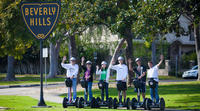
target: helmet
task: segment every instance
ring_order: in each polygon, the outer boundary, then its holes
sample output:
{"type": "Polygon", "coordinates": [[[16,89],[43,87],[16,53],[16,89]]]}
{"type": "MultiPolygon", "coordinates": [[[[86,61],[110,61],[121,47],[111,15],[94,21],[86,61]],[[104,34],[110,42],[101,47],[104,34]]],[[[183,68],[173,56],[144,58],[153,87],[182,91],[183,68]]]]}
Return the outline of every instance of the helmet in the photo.
{"type": "Polygon", "coordinates": [[[101,65],[105,64],[106,65],[108,63],[104,61],[103,62],[102,60],[101,65]]]}
{"type": "Polygon", "coordinates": [[[65,81],[66,87],[72,87],[72,80],[70,78],[66,78],[65,81]]]}
{"type": "Polygon", "coordinates": [[[76,61],[76,58],[75,57],[71,57],[70,60],[71,61],[76,61]]]}
{"type": "Polygon", "coordinates": [[[82,80],[80,81],[82,88],[86,88],[87,86],[87,82],[84,80],[82,80]]]}
{"type": "Polygon", "coordinates": [[[123,60],[125,59],[121,56],[117,58],[119,59],[117,60],[123,60]]]}
{"type": "Polygon", "coordinates": [[[148,80],[148,83],[151,88],[155,88],[156,86],[156,82],[153,78],[150,78],[149,82],[148,80]]]}
{"type": "Polygon", "coordinates": [[[136,58],[135,61],[135,62],[140,61],[140,58],[136,58]]]}
{"type": "Polygon", "coordinates": [[[105,85],[105,82],[101,80],[100,80],[98,84],[99,89],[104,89],[105,85]]]}
{"type": "Polygon", "coordinates": [[[91,61],[87,61],[86,64],[92,64],[92,62],[91,61]]]}
{"type": "Polygon", "coordinates": [[[141,88],[142,82],[143,81],[141,81],[136,78],[133,80],[133,86],[134,84],[135,88],[141,88]]]}

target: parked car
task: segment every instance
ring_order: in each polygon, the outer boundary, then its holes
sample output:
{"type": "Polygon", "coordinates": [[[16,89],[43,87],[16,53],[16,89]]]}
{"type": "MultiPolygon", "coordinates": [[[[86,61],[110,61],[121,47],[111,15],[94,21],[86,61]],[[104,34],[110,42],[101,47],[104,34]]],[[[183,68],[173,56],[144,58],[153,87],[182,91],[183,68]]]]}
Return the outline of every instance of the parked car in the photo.
{"type": "Polygon", "coordinates": [[[184,72],[182,76],[182,78],[198,78],[198,65],[197,65],[193,67],[191,67],[193,68],[189,70],[184,72]]]}

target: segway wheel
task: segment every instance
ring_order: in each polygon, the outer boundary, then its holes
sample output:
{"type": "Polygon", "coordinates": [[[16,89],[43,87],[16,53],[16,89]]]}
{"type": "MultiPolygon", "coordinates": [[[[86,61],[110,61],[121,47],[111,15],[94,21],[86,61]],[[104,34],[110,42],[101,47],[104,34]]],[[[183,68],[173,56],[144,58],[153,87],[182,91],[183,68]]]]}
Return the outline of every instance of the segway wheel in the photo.
{"type": "Polygon", "coordinates": [[[132,98],[131,105],[132,109],[136,109],[137,108],[136,103],[137,105],[137,102],[136,98],[132,98]]]}
{"type": "Polygon", "coordinates": [[[117,109],[117,106],[118,102],[117,98],[114,98],[113,103],[113,108],[116,109],[117,109]]]}
{"type": "Polygon", "coordinates": [[[78,99],[78,108],[84,108],[84,101],[83,97],[82,97],[78,99]]]}
{"type": "Polygon", "coordinates": [[[151,101],[148,97],[145,102],[145,109],[147,110],[151,110],[150,104],[151,106],[151,101]]]}
{"type": "Polygon", "coordinates": [[[75,101],[75,107],[78,108],[78,103],[79,97],[77,97],[75,101]]]}
{"type": "Polygon", "coordinates": [[[113,99],[110,97],[107,104],[108,104],[108,108],[111,109],[113,104],[113,99]]]}
{"type": "Polygon", "coordinates": [[[101,103],[101,101],[100,97],[97,97],[96,100],[96,102],[101,103]]]}
{"type": "Polygon", "coordinates": [[[126,107],[128,111],[130,108],[130,98],[127,98],[126,103],[126,107]]]}
{"type": "Polygon", "coordinates": [[[67,104],[68,100],[66,97],[64,97],[63,102],[63,108],[67,108],[67,104]]]}
{"type": "Polygon", "coordinates": [[[165,110],[165,102],[164,98],[161,98],[160,101],[160,110],[163,111],[165,110]]]}
{"type": "Polygon", "coordinates": [[[96,99],[93,97],[90,103],[90,107],[92,108],[96,108],[96,99]]]}
{"type": "Polygon", "coordinates": [[[98,98],[96,99],[95,100],[95,108],[100,108],[100,104],[101,100],[102,99],[98,98]]]}

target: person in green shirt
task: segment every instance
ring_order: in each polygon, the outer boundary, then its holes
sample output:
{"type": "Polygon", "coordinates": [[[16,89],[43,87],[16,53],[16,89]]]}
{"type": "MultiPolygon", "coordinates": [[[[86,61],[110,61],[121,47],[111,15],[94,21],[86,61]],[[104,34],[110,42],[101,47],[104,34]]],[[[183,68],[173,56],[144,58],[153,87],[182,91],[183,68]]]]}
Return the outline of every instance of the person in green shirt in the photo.
{"type": "Polygon", "coordinates": [[[107,63],[104,61],[103,60],[101,64],[101,68],[100,70],[98,65],[96,71],[97,76],[98,75],[100,75],[100,83],[101,81],[104,85],[104,86],[101,90],[101,97],[103,103],[104,100],[104,90],[106,94],[106,101],[108,101],[108,96],[109,98],[108,92],[109,78],[109,69],[107,67],[107,63]]]}

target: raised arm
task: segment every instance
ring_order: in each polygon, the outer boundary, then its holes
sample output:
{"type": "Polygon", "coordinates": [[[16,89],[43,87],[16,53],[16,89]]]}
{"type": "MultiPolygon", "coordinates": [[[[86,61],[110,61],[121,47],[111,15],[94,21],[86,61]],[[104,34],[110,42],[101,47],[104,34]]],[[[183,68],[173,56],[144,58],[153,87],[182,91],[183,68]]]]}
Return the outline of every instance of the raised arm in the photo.
{"type": "Polygon", "coordinates": [[[97,64],[96,69],[96,74],[99,75],[101,74],[101,70],[99,70],[99,66],[97,64]]]}
{"type": "Polygon", "coordinates": [[[112,63],[110,69],[117,70],[117,65],[113,65],[115,64],[115,61],[112,61],[112,63]]]}
{"type": "Polygon", "coordinates": [[[160,62],[155,66],[159,67],[162,63],[164,59],[164,56],[162,55],[160,55],[160,62]]]}
{"type": "Polygon", "coordinates": [[[62,61],[63,65],[66,59],[66,56],[63,56],[63,57],[62,61]]]}
{"type": "Polygon", "coordinates": [[[85,61],[85,57],[82,57],[81,60],[81,68],[84,70],[86,70],[85,61]]]}
{"type": "Polygon", "coordinates": [[[72,66],[70,64],[66,64],[64,63],[66,59],[66,56],[64,56],[62,60],[61,66],[66,69],[68,69],[72,66]]]}

